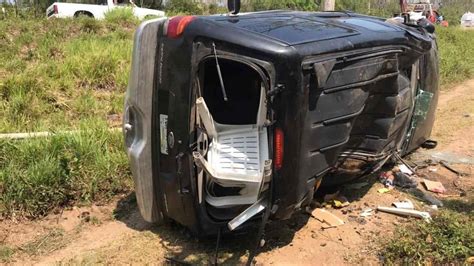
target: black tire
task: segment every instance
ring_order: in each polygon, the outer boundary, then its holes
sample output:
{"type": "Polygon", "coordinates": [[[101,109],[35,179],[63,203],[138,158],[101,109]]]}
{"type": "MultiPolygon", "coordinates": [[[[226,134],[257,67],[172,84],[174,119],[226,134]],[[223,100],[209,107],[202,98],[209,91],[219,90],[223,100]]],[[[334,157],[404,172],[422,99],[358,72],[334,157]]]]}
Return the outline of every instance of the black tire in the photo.
{"type": "Polygon", "coordinates": [[[421,147],[427,149],[432,149],[436,148],[438,143],[437,142],[437,141],[432,140],[428,140],[421,144],[421,147]]]}

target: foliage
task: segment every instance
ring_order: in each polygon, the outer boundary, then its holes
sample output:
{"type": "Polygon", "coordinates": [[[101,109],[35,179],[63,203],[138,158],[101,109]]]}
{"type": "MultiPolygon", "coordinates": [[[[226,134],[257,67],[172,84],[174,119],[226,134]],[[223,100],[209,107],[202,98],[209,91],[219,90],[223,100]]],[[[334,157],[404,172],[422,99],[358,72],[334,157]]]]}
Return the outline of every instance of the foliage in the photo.
{"type": "Polygon", "coordinates": [[[389,262],[408,264],[445,264],[450,263],[461,264],[469,257],[474,255],[474,222],[474,216],[472,212],[467,214],[446,210],[444,210],[434,217],[432,222],[428,223],[421,221],[415,223],[398,229],[394,237],[391,239],[380,254],[389,262]]]}
{"type": "Polygon", "coordinates": [[[31,217],[41,216],[56,208],[78,203],[104,200],[118,193],[131,189],[131,182],[121,134],[117,132],[109,132],[107,128],[117,126],[120,122],[124,94],[129,74],[133,31],[138,24],[121,20],[117,22],[95,20],[90,18],[70,19],[22,19],[13,17],[0,21],[0,94],[0,133],[39,131],[81,130],[80,134],[60,134],[51,138],[14,141],[0,140],[0,216],[23,215],[31,217]]]}
{"type": "Polygon", "coordinates": [[[110,117],[120,116],[123,98],[129,74],[133,31],[137,24],[119,24],[84,18],[78,20],[68,19],[33,19],[25,20],[13,18],[0,23],[0,94],[0,132],[42,131],[75,128],[80,120],[94,117],[110,122],[110,117]]]}
{"type": "Polygon", "coordinates": [[[105,13],[105,20],[110,23],[121,24],[138,24],[138,21],[139,22],[137,18],[134,14],[132,8],[126,7],[122,8],[115,8],[105,13]]]}
{"type": "Polygon", "coordinates": [[[52,137],[13,141],[9,140],[0,140],[0,213],[7,216],[17,214],[29,217],[37,217],[45,215],[56,208],[78,202],[88,202],[104,200],[114,195],[131,189],[127,160],[123,150],[120,132],[110,132],[107,127],[93,120],[83,121],[82,131],[59,134],[52,137]]]}
{"type": "Polygon", "coordinates": [[[205,8],[202,4],[195,2],[197,1],[179,0],[169,0],[166,5],[166,9],[167,13],[176,14],[185,14],[202,15],[204,12],[205,8]]]}
{"type": "Polygon", "coordinates": [[[309,11],[313,11],[317,10],[318,6],[315,0],[249,0],[243,6],[243,11],[259,11],[266,10],[285,9],[302,10],[309,11]]]}
{"type": "Polygon", "coordinates": [[[441,86],[443,87],[474,77],[474,41],[474,31],[470,30],[466,30],[456,27],[450,27],[446,28],[440,27],[436,28],[440,62],[440,74],[441,86]]]}

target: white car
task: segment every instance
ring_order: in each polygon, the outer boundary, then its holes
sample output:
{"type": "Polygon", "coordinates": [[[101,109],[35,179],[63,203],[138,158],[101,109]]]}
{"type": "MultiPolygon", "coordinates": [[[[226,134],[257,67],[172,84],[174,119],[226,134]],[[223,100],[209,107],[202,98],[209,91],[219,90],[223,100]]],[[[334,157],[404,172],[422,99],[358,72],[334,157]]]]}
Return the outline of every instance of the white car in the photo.
{"type": "Polygon", "coordinates": [[[135,16],[140,19],[143,19],[148,16],[155,16],[162,17],[166,14],[163,11],[151,9],[143,8],[137,6],[130,0],[130,5],[123,0],[103,0],[102,4],[87,4],[65,3],[56,2],[47,8],[46,13],[47,17],[49,18],[53,17],[60,18],[77,17],[81,15],[92,17],[98,19],[103,19],[106,12],[107,12],[116,8],[122,8],[131,7],[135,16]]]}

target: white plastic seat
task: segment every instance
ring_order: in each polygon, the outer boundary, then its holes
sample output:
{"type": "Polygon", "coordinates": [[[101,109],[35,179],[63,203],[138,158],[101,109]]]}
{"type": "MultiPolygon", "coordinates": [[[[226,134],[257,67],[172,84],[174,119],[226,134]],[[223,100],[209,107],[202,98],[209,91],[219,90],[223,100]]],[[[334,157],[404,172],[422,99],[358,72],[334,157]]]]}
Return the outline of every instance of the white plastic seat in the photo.
{"type": "Polygon", "coordinates": [[[196,151],[194,155],[196,163],[207,173],[206,188],[214,182],[223,187],[236,187],[241,188],[239,195],[235,195],[216,197],[207,192],[205,198],[208,203],[216,207],[222,207],[239,205],[252,204],[256,202],[260,193],[265,173],[265,163],[269,158],[268,149],[267,130],[263,125],[264,121],[258,117],[262,117],[262,112],[267,112],[262,98],[261,101],[259,111],[257,115],[257,124],[253,125],[225,125],[216,123],[213,119],[209,111],[203,98],[201,97],[196,100],[198,115],[204,126],[211,141],[207,155],[207,160],[196,151]]]}

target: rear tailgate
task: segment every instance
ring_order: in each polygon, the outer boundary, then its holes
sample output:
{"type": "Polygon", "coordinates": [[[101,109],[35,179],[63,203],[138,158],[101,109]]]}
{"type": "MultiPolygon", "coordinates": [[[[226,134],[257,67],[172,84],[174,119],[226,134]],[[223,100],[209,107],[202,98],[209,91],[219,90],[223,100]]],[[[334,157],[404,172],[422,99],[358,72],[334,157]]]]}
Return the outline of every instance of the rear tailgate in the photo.
{"type": "Polygon", "coordinates": [[[152,161],[152,101],[153,97],[156,53],[160,27],[166,20],[166,18],[147,21],[141,24],[136,33],[134,42],[132,66],[129,84],[125,101],[125,105],[123,129],[127,153],[131,165],[131,169],[135,183],[135,189],[137,201],[141,214],[146,221],[151,222],[158,222],[162,220],[161,204],[158,181],[158,177],[154,177],[153,172],[153,166],[160,163],[157,161],[152,161]]]}

